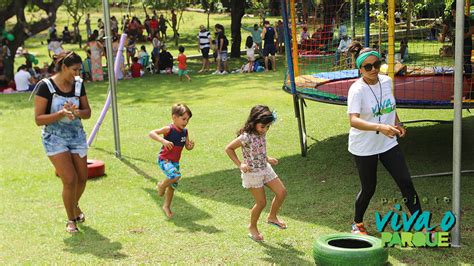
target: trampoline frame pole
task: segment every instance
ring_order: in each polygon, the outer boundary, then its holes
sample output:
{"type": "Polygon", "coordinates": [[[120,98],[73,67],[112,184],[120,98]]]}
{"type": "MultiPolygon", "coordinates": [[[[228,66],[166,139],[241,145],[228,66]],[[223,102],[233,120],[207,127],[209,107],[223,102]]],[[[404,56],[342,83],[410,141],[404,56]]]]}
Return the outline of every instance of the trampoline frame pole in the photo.
{"type": "MultiPolygon", "coordinates": [[[[295,60],[292,58],[295,50],[295,46],[292,55],[292,45],[289,38],[290,34],[288,24],[288,19],[287,4],[285,0],[281,0],[281,10],[283,22],[284,36],[285,50],[287,63],[288,67],[289,81],[291,88],[291,94],[293,95],[293,99],[295,115],[298,123],[299,137],[300,139],[301,153],[303,157],[306,156],[306,152],[304,140],[303,136],[301,116],[300,115],[299,98],[296,91],[294,65],[295,60]]],[[[285,83],[289,82],[287,76],[285,76],[285,83]]],[[[292,26],[296,24],[294,22],[292,26]]],[[[290,7],[291,9],[291,2],[290,7]]],[[[292,31],[295,32],[295,30],[292,31]]]]}
{"type": "Polygon", "coordinates": [[[465,12],[464,12],[466,16],[469,16],[470,14],[470,0],[465,0],[465,12]]]}
{"type": "Polygon", "coordinates": [[[355,32],[355,0],[351,0],[351,13],[350,17],[351,29],[352,33],[351,36],[352,40],[355,40],[356,33],[355,32]]]}
{"type": "MultiPolygon", "coordinates": [[[[286,6],[286,2],[285,0],[281,0],[281,9],[283,22],[284,36],[285,50],[288,68],[288,72],[290,80],[291,92],[293,94],[297,93],[296,92],[295,80],[294,61],[291,48],[292,48],[292,45],[290,42],[289,37],[290,31],[289,33],[288,22],[288,15],[286,6]]],[[[294,47],[293,47],[294,50],[296,48],[294,47]]],[[[284,81],[287,82],[287,80],[284,81]]]]}
{"type": "MultiPolygon", "coordinates": [[[[454,109],[453,132],[453,192],[452,190],[453,203],[452,207],[454,216],[456,217],[456,222],[452,230],[451,246],[456,247],[460,247],[461,231],[460,233],[461,225],[461,199],[460,195],[461,191],[461,163],[462,155],[461,157],[462,139],[462,100],[463,78],[463,53],[455,53],[454,93],[454,109]]],[[[464,1],[456,1],[456,14],[455,23],[457,29],[464,29],[464,12],[462,12],[464,8],[464,1]]],[[[463,51],[464,32],[461,30],[455,32],[455,51],[463,51]]]]}
{"type": "MultiPolygon", "coordinates": [[[[389,0],[388,3],[388,57],[388,74],[392,79],[392,85],[394,85],[394,66],[395,40],[394,42],[395,26],[394,24],[395,20],[394,16],[395,10],[395,1],[393,0],[389,0]]],[[[394,91],[394,86],[392,86],[392,91],[394,91]]],[[[383,49],[380,46],[379,49],[383,49]]]]}
{"type": "Polygon", "coordinates": [[[365,47],[370,47],[370,11],[369,0],[365,0],[365,40],[364,38],[365,43],[365,47]]]}
{"type": "Polygon", "coordinates": [[[290,0],[290,7],[289,5],[290,12],[292,31],[291,30],[292,40],[292,48],[293,46],[292,55],[294,73],[297,77],[299,75],[298,60],[298,48],[296,28],[296,17],[295,6],[295,2],[294,0],[290,0]]]}

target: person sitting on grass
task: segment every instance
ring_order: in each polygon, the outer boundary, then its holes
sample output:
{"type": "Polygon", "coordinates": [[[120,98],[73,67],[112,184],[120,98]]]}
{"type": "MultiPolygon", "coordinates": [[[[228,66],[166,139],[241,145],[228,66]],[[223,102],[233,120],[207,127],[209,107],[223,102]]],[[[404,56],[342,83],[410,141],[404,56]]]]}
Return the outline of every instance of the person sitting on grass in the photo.
{"type": "Polygon", "coordinates": [[[157,183],[157,192],[160,197],[165,196],[163,207],[163,210],[168,218],[173,218],[173,213],[170,208],[174,193],[178,185],[178,182],[181,177],[179,162],[183,147],[191,151],[194,147],[194,142],[189,139],[186,127],[192,115],[191,110],[184,104],[174,104],[171,109],[172,123],[159,129],[152,130],[149,134],[150,138],[163,144],[163,145],[158,156],[157,163],[165,175],[166,179],[157,183]]]}
{"type": "Polygon", "coordinates": [[[133,60],[133,62],[130,68],[132,78],[140,78],[143,74],[142,75],[143,67],[139,62],[138,64],[138,57],[133,57],[132,62],[133,60]]]}
{"type": "Polygon", "coordinates": [[[146,50],[146,48],[143,44],[140,48],[140,51],[138,56],[139,60],[139,62],[143,67],[144,70],[148,65],[149,63],[149,55],[146,50]]]}
{"type": "Polygon", "coordinates": [[[252,36],[248,36],[246,40],[246,52],[248,60],[249,68],[248,66],[248,71],[249,73],[253,71],[253,65],[255,61],[255,49],[257,48],[257,44],[255,43],[254,42],[252,36]]]}
{"type": "Polygon", "coordinates": [[[167,49],[166,45],[164,45],[161,47],[161,51],[158,58],[159,68],[158,66],[159,71],[165,71],[165,73],[170,74],[172,73],[173,63],[173,57],[169,51],[167,51],[167,49]]]}
{"type": "Polygon", "coordinates": [[[234,163],[241,171],[242,186],[250,191],[255,200],[255,204],[251,210],[250,223],[248,227],[249,231],[248,237],[255,241],[263,241],[263,236],[258,230],[257,225],[260,215],[266,204],[266,199],[264,186],[268,187],[276,194],[272,202],[270,212],[267,217],[267,223],[276,226],[280,229],[287,229],[286,223],[277,218],[277,214],[287,194],[286,189],[282,182],[270,165],[278,165],[278,159],[267,156],[266,149],[266,134],[271,124],[275,122],[276,116],[267,106],[257,105],[252,108],[249,116],[243,128],[238,131],[238,137],[229,143],[225,149],[226,153],[234,163]],[[235,150],[242,146],[243,162],[237,157],[235,150]]]}
{"type": "Polygon", "coordinates": [[[177,58],[178,64],[178,76],[180,81],[182,81],[182,77],[185,76],[189,82],[191,79],[189,75],[188,76],[187,65],[187,58],[185,54],[184,53],[185,49],[183,46],[179,46],[178,51],[179,49],[179,54],[177,58]]]}
{"type": "Polygon", "coordinates": [[[26,65],[22,65],[18,68],[17,72],[14,77],[15,82],[17,91],[25,92],[26,91],[32,91],[34,88],[36,84],[36,80],[28,71],[28,69],[26,65]]]}

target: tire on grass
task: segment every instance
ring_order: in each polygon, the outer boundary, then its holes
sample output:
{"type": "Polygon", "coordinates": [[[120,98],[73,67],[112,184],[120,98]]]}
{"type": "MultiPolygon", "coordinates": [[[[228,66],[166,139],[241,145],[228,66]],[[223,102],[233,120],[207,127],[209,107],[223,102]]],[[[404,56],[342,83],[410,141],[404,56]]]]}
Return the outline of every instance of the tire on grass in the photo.
{"type": "Polygon", "coordinates": [[[385,265],[388,259],[388,250],[382,247],[382,241],[375,237],[358,235],[347,233],[337,233],[339,234],[334,234],[322,236],[314,242],[313,251],[313,256],[316,264],[321,265],[385,265]]]}
{"type": "Polygon", "coordinates": [[[103,161],[91,159],[89,159],[87,160],[88,172],[88,177],[89,179],[97,177],[104,176],[105,174],[105,164],[103,161]]]}

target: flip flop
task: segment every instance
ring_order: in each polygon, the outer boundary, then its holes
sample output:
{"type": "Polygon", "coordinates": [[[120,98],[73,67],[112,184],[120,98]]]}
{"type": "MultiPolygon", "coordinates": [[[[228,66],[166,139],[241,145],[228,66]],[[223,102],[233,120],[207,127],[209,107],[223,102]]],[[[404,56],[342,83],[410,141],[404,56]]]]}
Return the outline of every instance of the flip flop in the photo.
{"type": "Polygon", "coordinates": [[[254,237],[250,232],[248,235],[248,236],[250,239],[256,242],[262,242],[265,240],[263,239],[258,239],[254,237]]]}
{"type": "Polygon", "coordinates": [[[267,221],[268,224],[275,226],[282,230],[286,229],[289,227],[286,225],[284,225],[280,222],[267,221]]]}

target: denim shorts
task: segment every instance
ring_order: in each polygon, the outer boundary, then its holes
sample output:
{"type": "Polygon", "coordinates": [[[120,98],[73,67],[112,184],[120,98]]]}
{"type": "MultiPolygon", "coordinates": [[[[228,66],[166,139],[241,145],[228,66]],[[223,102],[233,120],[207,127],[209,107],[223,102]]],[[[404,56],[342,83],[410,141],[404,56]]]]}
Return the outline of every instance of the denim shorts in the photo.
{"type": "Polygon", "coordinates": [[[219,54],[218,59],[219,57],[222,62],[223,62],[227,61],[228,57],[228,55],[227,51],[221,51],[219,54]]]}
{"type": "MultiPolygon", "coordinates": [[[[162,171],[168,179],[173,179],[181,177],[180,168],[179,162],[174,162],[167,160],[157,159],[157,163],[162,171]]],[[[178,182],[176,182],[171,185],[173,188],[177,188],[178,182]]]]}
{"type": "Polygon", "coordinates": [[[47,131],[43,131],[42,136],[42,142],[46,152],[46,156],[53,156],[65,152],[69,152],[73,154],[78,154],[82,158],[86,157],[88,148],[85,133],[81,127],[75,132],[55,131],[51,132],[47,131]]]}

